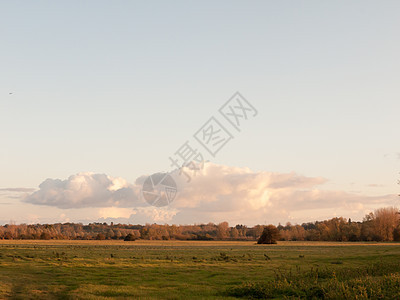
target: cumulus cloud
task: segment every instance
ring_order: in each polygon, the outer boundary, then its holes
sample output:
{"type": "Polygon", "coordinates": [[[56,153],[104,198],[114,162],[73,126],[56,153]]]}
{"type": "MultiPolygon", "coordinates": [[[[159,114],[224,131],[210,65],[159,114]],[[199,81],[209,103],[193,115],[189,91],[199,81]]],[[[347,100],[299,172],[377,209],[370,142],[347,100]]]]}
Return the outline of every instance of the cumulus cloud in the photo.
{"type": "MultiPolygon", "coordinates": [[[[181,223],[206,222],[210,221],[217,222],[225,220],[235,223],[253,224],[271,222],[278,222],[290,218],[293,213],[302,211],[304,215],[318,218],[318,214],[321,210],[343,213],[353,213],[362,216],[368,208],[377,205],[386,205],[396,200],[395,195],[384,195],[380,197],[372,197],[341,191],[327,191],[320,188],[327,180],[321,177],[309,177],[294,173],[254,172],[247,168],[241,168],[212,164],[206,164],[202,173],[196,176],[187,167],[184,171],[191,175],[191,182],[183,185],[184,187],[176,200],[170,206],[179,210],[172,220],[173,223],[181,223]]],[[[187,180],[181,175],[180,180],[187,180]]]]}
{"type": "Polygon", "coordinates": [[[271,207],[273,198],[277,193],[281,194],[288,191],[309,188],[325,183],[326,179],[319,177],[308,177],[294,173],[289,173],[285,174],[268,172],[254,172],[247,168],[232,167],[208,163],[199,175],[193,174],[195,173],[186,167],[183,171],[191,175],[191,182],[187,184],[181,182],[187,179],[182,176],[178,178],[179,185],[184,187],[177,199],[171,205],[178,208],[194,208],[206,211],[234,211],[240,209],[251,209],[256,210],[265,207],[271,207]]]}
{"type": "Polygon", "coordinates": [[[206,163],[201,171],[194,171],[184,167],[181,173],[177,170],[171,173],[178,187],[178,195],[170,205],[165,207],[154,207],[147,204],[140,195],[141,187],[147,176],[140,176],[133,185],[120,178],[114,178],[103,174],[83,173],[72,176],[65,180],[53,179],[48,179],[41,184],[38,190],[24,200],[29,203],[67,208],[99,207],[98,215],[101,220],[138,224],[151,223],[190,224],[194,223],[227,221],[232,224],[246,224],[250,225],[286,221],[294,216],[302,215],[309,220],[319,219],[322,213],[327,214],[341,214],[352,213],[351,217],[361,217],[370,209],[376,206],[392,205],[393,201],[397,200],[395,195],[385,195],[378,197],[374,197],[341,191],[328,191],[320,188],[327,180],[321,177],[309,177],[295,173],[254,172],[250,169],[206,163]]]}
{"type": "Polygon", "coordinates": [[[84,172],[70,176],[67,180],[53,179],[48,179],[39,185],[39,190],[26,197],[24,201],[30,203],[40,205],[54,206],[60,208],[106,207],[114,207],[112,206],[129,207],[134,206],[139,204],[138,197],[140,189],[138,186],[130,184],[122,178],[116,178],[103,174],[97,174],[88,172],[84,172]]]}

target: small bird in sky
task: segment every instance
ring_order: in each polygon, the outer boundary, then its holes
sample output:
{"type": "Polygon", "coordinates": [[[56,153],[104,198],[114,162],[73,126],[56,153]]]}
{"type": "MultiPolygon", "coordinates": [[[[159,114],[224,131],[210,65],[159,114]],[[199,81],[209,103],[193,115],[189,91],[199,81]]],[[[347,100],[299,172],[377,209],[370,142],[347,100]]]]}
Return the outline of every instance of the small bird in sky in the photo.
{"type": "Polygon", "coordinates": [[[14,93],[10,92],[9,91],[9,95],[12,95],[14,93]]]}

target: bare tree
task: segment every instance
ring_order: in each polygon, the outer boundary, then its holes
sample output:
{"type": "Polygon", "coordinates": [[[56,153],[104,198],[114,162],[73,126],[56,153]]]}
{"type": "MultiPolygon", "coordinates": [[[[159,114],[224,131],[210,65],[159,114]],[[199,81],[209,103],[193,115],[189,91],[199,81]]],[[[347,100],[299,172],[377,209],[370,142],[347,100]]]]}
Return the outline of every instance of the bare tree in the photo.
{"type": "Polygon", "coordinates": [[[388,207],[386,208],[381,208],[376,210],[374,214],[375,218],[374,222],[376,234],[377,234],[381,237],[383,241],[393,241],[393,232],[395,228],[399,225],[399,212],[397,208],[393,207],[388,207]]]}

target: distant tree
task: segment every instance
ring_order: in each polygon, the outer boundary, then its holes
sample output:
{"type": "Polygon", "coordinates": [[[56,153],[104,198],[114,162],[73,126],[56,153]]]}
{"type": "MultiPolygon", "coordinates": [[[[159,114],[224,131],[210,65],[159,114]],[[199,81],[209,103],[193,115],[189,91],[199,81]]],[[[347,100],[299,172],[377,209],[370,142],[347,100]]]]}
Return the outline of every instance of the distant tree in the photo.
{"type": "Polygon", "coordinates": [[[361,225],[361,240],[366,241],[372,241],[374,238],[373,220],[371,218],[371,214],[369,214],[365,216],[361,225]]]}
{"type": "Polygon", "coordinates": [[[394,229],[398,226],[399,222],[399,212],[397,208],[393,207],[385,207],[387,208],[382,208],[375,210],[374,215],[375,216],[374,221],[374,225],[375,233],[379,236],[381,240],[386,241],[393,241],[393,233],[394,229]]]}
{"type": "Polygon", "coordinates": [[[400,241],[400,228],[398,227],[394,229],[393,232],[393,241],[397,241],[396,242],[400,241]]]}
{"type": "Polygon", "coordinates": [[[98,235],[97,233],[96,240],[105,240],[106,238],[106,237],[103,233],[99,233],[98,235]]]}
{"type": "Polygon", "coordinates": [[[228,234],[228,230],[229,226],[228,222],[223,222],[217,225],[217,238],[220,239],[224,239],[226,238],[228,234]]]}
{"type": "Polygon", "coordinates": [[[51,235],[50,234],[46,232],[42,232],[41,236],[40,234],[40,239],[43,240],[49,240],[51,239],[51,235]]]}
{"type": "Polygon", "coordinates": [[[347,226],[343,229],[347,241],[352,241],[352,242],[361,240],[361,225],[356,223],[357,222],[349,222],[347,226]]]}
{"type": "Polygon", "coordinates": [[[257,243],[260,244],[276,244],[280,237],[280,235],[279,231],[277,227],[273,225],[269,225],[265,227],[257,243]]]}
{"type": "Polygon", "coordinates": [[[265,227],[261,225],[257,225],[252,228],[251,228],[247,231],[246,235],[253,238],[253,239],[257,239],[263,232],[264,228],[265,227]]]}
{"type": "Polygon", "coordinates": [[[136,239],[136,237],[132,234],[130,233],[126,235],[124,239],[124,241],[135,241],[136,239]]]}
{"type": "Polygon", "coordinates": [[[230,232],[231,238],[233,239],[237,239],[239,236],[239,231],[234,227],[233,227],[230,232]]]}
{"type": "Polygon", "coordinates": [[[305,230],[302,226],[298,225],[295,225],[291,227],[289,231],[290,235],[290,240],[295,241],[304,241],[305,237],[305,230]]]}
{"type": "Polygon", "coordinates": [[[149,239],[149,231],[148,227],[144,227],[140,229],[140,235],[142,239],[149,239]]]}
{"type": "Polygon", "coordinates": [[[4,239],[9,240],[13,239],[12,234],[10,232],[6,232],[4,235],[4,239]]]}
{"type": "Polygon", "coordinates": [[[309,228],[306,232],[306,235],[305,240],[310,241],[319,241],[321,235],[318,229],[314,228],[310,229],[309,228]]]}
{"type": "Polygon", "coordinates": [[[271,233],[267,227],[260,225],[249,227],[239,224],[231,228],[227,222],[223,222],[217,225],[213,223],[188,225],[168,225],[148,224],[144,225],[121,224],[91,223],[86,225],[70,223],[42,224],[22,224],[18,225],[12,224],[0,225],[0,239],[68,239],[82,240],[125,239],[129,233],[136,239],[161,240],[257,240],[263,235],[261,242],[273,243],[277,240],[338,241],[400,241],[400,218],[399,209],[390,207],[379,209],[366,215],[362,222],[358,222],[345,218],[333,218],[328,220],[305,223],[298,225],[289,223],[278,226],[280,237],[271,240],[271,233]],[[264,234],[264,227],[267,229],[264,234]]]}
{"type": "Polygon", "coordinates": [[[123,236],[120,230],[114,230],[114,236],[111,238],[116,239],[122,239],[122,235],[123,236]]]}
{"type": "Polygon", "coordinates": [[[195,240],[214,240],[213,237],[212,237],[208,234],[198,234],[192,239],[195,240]]]}

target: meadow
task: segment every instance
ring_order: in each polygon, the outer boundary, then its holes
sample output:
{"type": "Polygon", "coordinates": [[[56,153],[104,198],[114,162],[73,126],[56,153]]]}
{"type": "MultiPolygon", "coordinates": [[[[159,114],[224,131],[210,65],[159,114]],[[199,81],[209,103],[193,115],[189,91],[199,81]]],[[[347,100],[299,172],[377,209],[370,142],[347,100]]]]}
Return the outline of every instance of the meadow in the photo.
{"type": "Polygon", "coordinates": [[[324,242],[280,242],[276,245],[257,245],[253,242],[205,241],[151,241],[139,240],[131,242],[117,241],[36,241],[0,240],[0,299],[129,299],[133,298],[148,299],[188,299],[283,298],[294,299],[298,298],[353,299],[400,299],[400,243],[346,243],[324,242]]]}

